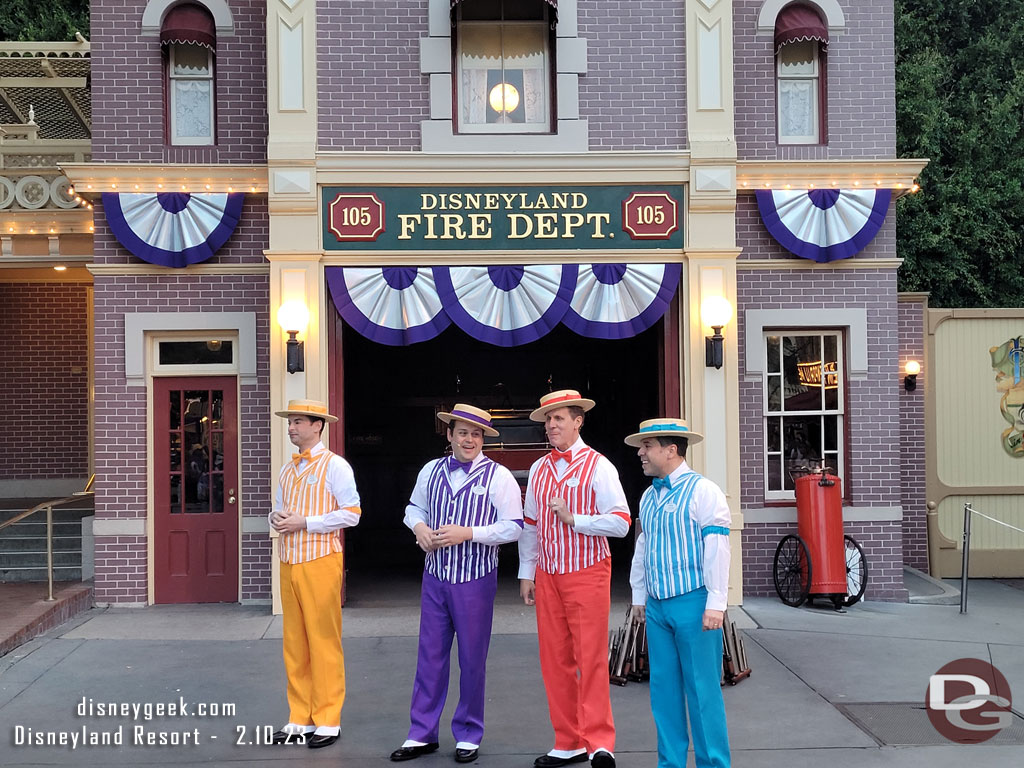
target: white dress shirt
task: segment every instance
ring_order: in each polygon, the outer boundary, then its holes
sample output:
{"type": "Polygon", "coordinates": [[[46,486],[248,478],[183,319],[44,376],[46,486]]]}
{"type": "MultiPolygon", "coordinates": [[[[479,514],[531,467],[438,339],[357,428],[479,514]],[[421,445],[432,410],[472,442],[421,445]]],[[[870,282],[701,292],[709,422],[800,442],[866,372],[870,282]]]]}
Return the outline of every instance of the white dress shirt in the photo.
{"type": "MultiPolygon", "coordinates": [[[[360,519],[360,501],[351,467],[345,459],[335,453],[329,461],[326,473],[326,480],[330,491],[339,505],[338,509],[323,515],[306,516],[306,530],[314,533],[329,533],[340,529],[357,525],[360,519]],[[350,508],[356,509],[354,513],[350,508]]],[[[271,515],[284,509],[282,493],[282,483],[278,481],[271,515]]],[[[314,457],[326,450],[322,442],[318,442],[310,451],[310,456],[314,457]]],[[[300,474],[310,462],[303,458],[299,461],[298,470],[300,474]]]]}

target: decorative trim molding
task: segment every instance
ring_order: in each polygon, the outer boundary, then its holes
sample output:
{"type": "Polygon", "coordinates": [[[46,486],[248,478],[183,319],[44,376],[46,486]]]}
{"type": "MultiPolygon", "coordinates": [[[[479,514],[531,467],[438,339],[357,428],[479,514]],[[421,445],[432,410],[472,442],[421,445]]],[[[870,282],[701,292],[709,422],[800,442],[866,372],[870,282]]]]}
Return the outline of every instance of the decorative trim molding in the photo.
{"type": "Polygon", "coordinates": [[[113,276],[156,275],[167,277],[175,277],[196,274],[219,275],[270,275],[270,264],[197,264],[178,269],[172,269],[155,265],[145,264],[106,264],[90,263],[85,265],[89,272],[96,276],[109,277],[113,276]]]}
{"type": "Polygon", "coordinates": [[[736,265],[737,270],[750,271],[783,270],[795,270],[830,271],[846,269],[873,269],[886,270],[897,269],[903,264],[903,259],[895,258],[860,259],[854,258],[839,260],[827,263],[819,263],[807,259],[791,258],[781,259],[738,259],[736,265]]]}
{"type": "MultiPolygon", "coordinates": [[[[415,266],[494,265],[553,264],[576,263],[582,264],[603,263],[682,263],[684,252],[676,250],[638,250],[631,251],[555,251],[496,252],[492,251],[376,251],[354,252],[323,251],[319,262],[325,266],[415,266]]],[[[270,261],[288,261],[290,254],[265,252],[270,261]]],[[[306,260],[309,256],[303,256],[301,260],[306,260]]]]}
{"type": "Polygon", "coordinates": [[[249,194],[266,194],[268,187],[268,170],[266,165],[218,164],[197,165],[179,164],[116,164],[94,163],[66,163],[59,166],[75,186],[77,193],[85,198],[112,191],[143,192],[170,192],[187,191],[191,193],[216,192],[243,192],[249,194]]]}
{"type": "Polygon", "coordinates": [[[765,357],[762,339],[765,328],[794,328],[805,329],[842,327],[847,329],[847,338],[849,347],[848,368],[851,380],[867,378],[868,368],[868,354],[867,310],[863,308],[831,308],[827,309],[802,309],[746,310],[744,314],[744,359],[745,379],[758,381],[763,378],[765,357]]]}
{"type": "MultiPolygon", "coordinates": [[[[903,520],[903,511],[901,506],[889,507],[844,507],[842,508],[843,522],[898,522],[903,520]]],[[[797,511],[795,506],[791,507],[781,507],[747,508],[743,510],[745,524],[797,524],[797,511]]]]}
{"type": "Polygon", "coordinates": [[[737,162],[737,191],[749,193],[768,187],[780,188],[807,189],[814,187],[833,187],[837,188],[878,187],[892,189],[894,198],[910,192],[918,176],[929,161],[925,159],[882,159],[815,160],[741,160],[737,162]]]}
{"type": "Polygon", "coordinates": [[[269,521],[267,517],[263,515],[253,516],[242,515],[241,520],[241,530],[242,534],[267,534],[270,530],[269,521]]]}
{"type": "Polygon", "coordinates": [[[124,340],[125,374],[128,386],[146,386],[145,350],[147,334],[166,332],[194,331],[199,333],[210,331],[232,331],[238,333],[238,374],[241,385],[256,385],[256,314],[252,312],[160,312],[156,313],[124,313],[125,329],[124,340]]]}
{"type": "MultiPolygon", "coordinates": [[[[180,4],[180,0],[149,0],[142,15],[141,24],[141,35],[158,35],[166,12],[174,5],[180,4]]],[[[226,37],[234,35],[233,18],[227,0],[188,0],[203,6],[213,15],[217,35],[226,37]]]]}
{"type": "Polygon", "coordinates": [[[110,536],[135,536],[143,538],[147,538],[146,525],[146,518],[125,519],[97,518],[93,520],[93,537],[110,536]]]}
{"type": "MultiPolygon", "coordinates": [[[[845,16],[841,6],[837,0],[804,0],[807,4],[816,6],[824,17],[830,32],[839,32],[844,30],[846,26],[845,16]]],[[[782,9],[793,0],[766,0],[759,11],[757,25],[757,35],[773,35],[777,18],[782,9]]]]}

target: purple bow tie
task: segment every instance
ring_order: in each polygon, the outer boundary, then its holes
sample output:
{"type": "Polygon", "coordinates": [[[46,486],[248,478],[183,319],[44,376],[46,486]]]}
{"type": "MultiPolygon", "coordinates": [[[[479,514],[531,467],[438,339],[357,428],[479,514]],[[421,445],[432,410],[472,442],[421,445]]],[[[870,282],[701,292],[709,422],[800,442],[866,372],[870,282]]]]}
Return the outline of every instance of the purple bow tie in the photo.
{"type": "Polygon", "coordinates": [[[448,457],[448,466],[449,472],[453,472],[458,469],[461,469],[468,474],[472,466],[472,461],[462,462],[458,460],[453,456],[448,457]]]}

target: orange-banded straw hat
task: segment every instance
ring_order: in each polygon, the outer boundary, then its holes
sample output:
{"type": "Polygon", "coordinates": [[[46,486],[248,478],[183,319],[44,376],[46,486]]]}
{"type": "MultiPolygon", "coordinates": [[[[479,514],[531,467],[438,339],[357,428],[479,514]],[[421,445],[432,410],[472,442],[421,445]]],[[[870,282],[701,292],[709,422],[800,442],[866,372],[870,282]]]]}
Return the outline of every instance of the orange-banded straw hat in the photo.
{"type": "Polygon", "coordinates": [[[587,398],[583,398],[577,390],[566,389],[550,393],[541,397],[540,402],[540,407],[534,410],[530,415],[531,420],[544,423],[547,412],[558,408],[574,406],[581,407],[586,413],[596,405],[595,401],[587,398]]]}
{"type": "Polygon", "coordinates": [[[275,415],[286,418],[295,415],[304,415],[310,417],[323,419],[329,423],[337,422],[338,418],[328,413],[327,404],[321,401],[304,399],[293,399],[288,402],[288,407],[284,410],[275,412],[275,415]]]}
{"type": "Polygon", "coordinates": [[[457,403],[450,412],[439,412],[436,417],[445,424],[449,424],[453,421],[462,421],[482,428],[485,435],[492,437],[499,437],[499,432],[493,428],[491,416],[489,412],[467,404],[457,403]]]}
{"type": "Polygon", "coordinates": [[[690,430],[687,421],[679,418],[655,418],[641,422],[639,431],[626,437],[624,442],[633,447],[639,447],[644,439],[660,437],[686,437],[690,446],[703,440],[703,435],[690,430]]]}

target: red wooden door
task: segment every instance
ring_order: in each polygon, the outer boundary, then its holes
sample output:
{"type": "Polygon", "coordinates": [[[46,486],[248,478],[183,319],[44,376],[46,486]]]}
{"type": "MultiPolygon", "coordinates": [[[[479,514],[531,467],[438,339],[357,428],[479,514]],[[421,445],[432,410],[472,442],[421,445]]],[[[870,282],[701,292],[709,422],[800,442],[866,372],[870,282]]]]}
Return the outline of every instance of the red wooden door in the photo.
{"type": "Polygon", "coordinates": [[[237,439],[237,381],[235,377],[154,378],[154,468],[155,490],[154,545],[155,603],[237,602],[238,598],[239,567],[238,462],[237,439]]]}

